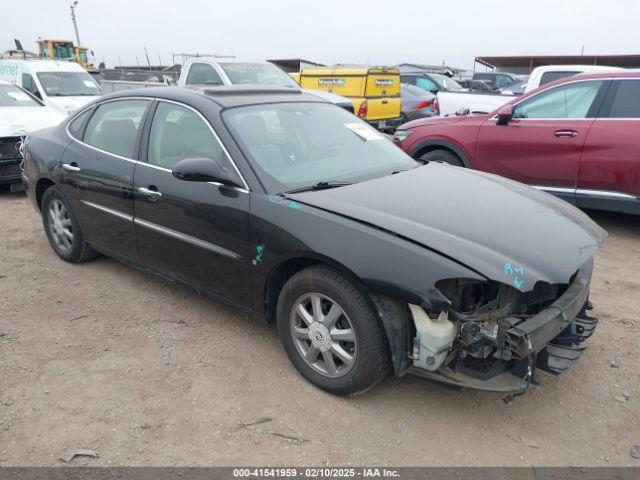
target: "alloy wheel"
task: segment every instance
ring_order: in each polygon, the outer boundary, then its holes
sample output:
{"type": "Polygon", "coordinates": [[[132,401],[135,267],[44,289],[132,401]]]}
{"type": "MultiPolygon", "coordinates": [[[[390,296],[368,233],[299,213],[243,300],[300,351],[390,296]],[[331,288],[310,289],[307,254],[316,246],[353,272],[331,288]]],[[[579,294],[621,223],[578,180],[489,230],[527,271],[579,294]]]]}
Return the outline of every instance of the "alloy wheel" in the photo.
{"type": "Polygon", "coordinates": [[[74,235],[72,222],[66,207],[59,199],[53,199],[49,205],[48,214],[48,225],[52,240],[57,248],[64,254],[72,250],[74,235]]]}
{"type": "Polygon", "coordinates": [[[326,296],[318,293],[309,293],[300,297],[294,302],[290,316],[290,330],[292,338],[298,352],[305,362],[314,370],[324,376],[332,378],[342,377],[350,371],[355,364],[357,353],[357,344],[354,329],[347,315],[337,302],[326,296]]]}

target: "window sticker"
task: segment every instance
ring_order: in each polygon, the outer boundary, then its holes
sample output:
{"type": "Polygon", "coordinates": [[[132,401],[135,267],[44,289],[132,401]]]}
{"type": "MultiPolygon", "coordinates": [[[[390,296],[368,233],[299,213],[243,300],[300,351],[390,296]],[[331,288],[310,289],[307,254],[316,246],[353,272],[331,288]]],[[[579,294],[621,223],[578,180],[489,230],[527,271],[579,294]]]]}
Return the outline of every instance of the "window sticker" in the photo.
{"type": "Polygon", "coordinates": [[[90,88],[97,88],[97,87],[94,82],[93,82],[89,80],[83,80],[84,85],[90,88]]]}
{"type": "Polygon", "coordinates": [[[379,133],[369,126],[358,123],[345,123],[344,126],[351,130],[366,141],[378,140],[382,140],[383,138],[379,133]]]}

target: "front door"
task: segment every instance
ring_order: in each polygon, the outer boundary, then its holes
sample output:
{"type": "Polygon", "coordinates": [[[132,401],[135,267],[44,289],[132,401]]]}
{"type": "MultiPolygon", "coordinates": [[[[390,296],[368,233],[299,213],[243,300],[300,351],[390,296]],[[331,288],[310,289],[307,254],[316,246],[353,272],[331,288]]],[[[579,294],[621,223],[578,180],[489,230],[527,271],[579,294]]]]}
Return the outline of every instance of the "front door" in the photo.
{"type": "Polygon", "coordinates": [[[227,187],[205,182],[189,182],[172,177],[172,168],[180,161],[187,158],[214,158],[229,162],[229,169],[233,170],[229,159],[209,124],[198,112],[187,106],[171,102],[159,101],[149,130],[146,164],[138,164],[135,173],[135,223],[142,262],[157,271],[174,277],[238,303],[251,304],[251,246],[249,230],[250,196],[247,190],[227,187]]]}
{"type": "Polygon", "coordinates": [[[477,140],[474,167],[544,189],[557,194],[570,201],[575,201],[574,193],[577,183],[578,167],[585,140],[601,101],[604,81],[585,81],[561,85],[525,99],[514,106],[512,120],[506,125],[498,125],[496,117],[488,119],[480,128],[477,140]]]}
{"type": "Polygon", "coordinates": [[[133,180],[139,133],[145,111],[152,102],[141,99],[124,99],[102,103],[96,108],[80,115],[69,125],[69,132],[75,141],[71,141],[64,154],[61,167],[61,188],[71,202],[85,236],[93,245],[133,259],[138,259],[136,236],[133,221],[133,180]]]}

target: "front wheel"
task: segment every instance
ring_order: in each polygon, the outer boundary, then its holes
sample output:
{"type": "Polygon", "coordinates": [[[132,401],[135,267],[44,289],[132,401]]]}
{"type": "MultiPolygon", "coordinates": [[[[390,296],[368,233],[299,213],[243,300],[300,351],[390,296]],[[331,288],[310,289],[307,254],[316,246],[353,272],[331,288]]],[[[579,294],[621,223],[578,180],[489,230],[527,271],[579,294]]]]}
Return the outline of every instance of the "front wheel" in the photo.
{"type": "Polygon", "coordinates": [[[88,260],[96,255],[95,251],[85,242],[78,222],[68,202],[56,186],[52,186],[45,191],[42,200],[42,215],[45,232],[52,248],[59,257],[67,262],[78,263],[88,260]]]}
{"type": "Polygon", "coordinates": [[[420,160],[426,162],[424,163],[431,161],[436,162],[447,163],[451,165],[460,167],[464,167],[463,163],[459,157],[453,153],[447,150],[441,149],[437,150],[433,150],[420,157],[419,161],[420,160]]]}
{"type": "Polygon", "coordinates": [[[337,272],[327,267],[319,266],[309,268],[297,273],[285,284],[279,296],[277,310],[277,324],[283,345],[291,361],[301,374],[315,385],[331,393],[341,395],[353,395],[369,389],[385,377],[390,368],[389,353],[384,333],[369,299],[355,284],[337,272]]]}

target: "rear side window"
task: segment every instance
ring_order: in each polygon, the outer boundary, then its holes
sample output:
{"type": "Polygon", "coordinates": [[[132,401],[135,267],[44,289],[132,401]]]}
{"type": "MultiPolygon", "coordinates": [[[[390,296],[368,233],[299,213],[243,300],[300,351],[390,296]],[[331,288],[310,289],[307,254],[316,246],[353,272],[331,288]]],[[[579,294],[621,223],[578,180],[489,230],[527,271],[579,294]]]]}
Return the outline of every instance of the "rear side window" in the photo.
{"type": "Polygon", "coordinates": [[[88,123],[85,131],[84,142],[107,152],[128,158],[133,158],[134,149],[144,113],[149,103],[147,100],[120,100],[106,103],[98,106],[88,123]]]}
{"type": "Polygon", "coordinates": [[[557,80],[575,75],[582,72],[576,71],[555,71],[551,72],[545,72],[541,77],[540,86],[557,80]]]}
{"type": "Polygon", "coordinates": [[[211,65],[203,63],[193,63],[190,68],[187,76],[186,83],[188,85],[223,85],[222,79],[216,71],[211,65]]]}
{"type": "Polygon", "coordinates": [[[592,105],[602,85],[603,81],[595,81],[591,82],[581,82],[564,85],[553,88],[525,100],[518,104],[515,108],[513,118],[587,118],[592,105]]]}
{"type": "Polygon", "coordinates": [[[626,80],[624,81],[620,81],[611,105],[608,117],[613,118],[640,118],[640,80],[626,80]]]}
{"type": "Polygon", "coordinates": [[[223,160],[224,156],[222,148],[209,127],[198,114],[188,108],[165,102],[160,102],[155,112],[150,132],[148,154],[148,163],[168,169],[172,169],[179,161],[189,158],[206,158],[223,160]]]}
{"type": "Polygon", "coordinates": [[[432,91],[437,89],[438,87],[435,82],[425,77],[418,77],[415,84],[417,87],[427,91],[432,91]]]}
{"type": "Polygon", "coordinates": [[[89,108],[75,117],[69,124],[69,131],[72,136],[77,139],[81,140],[82,136],[83,128],[93,109],[89,108]]]}

